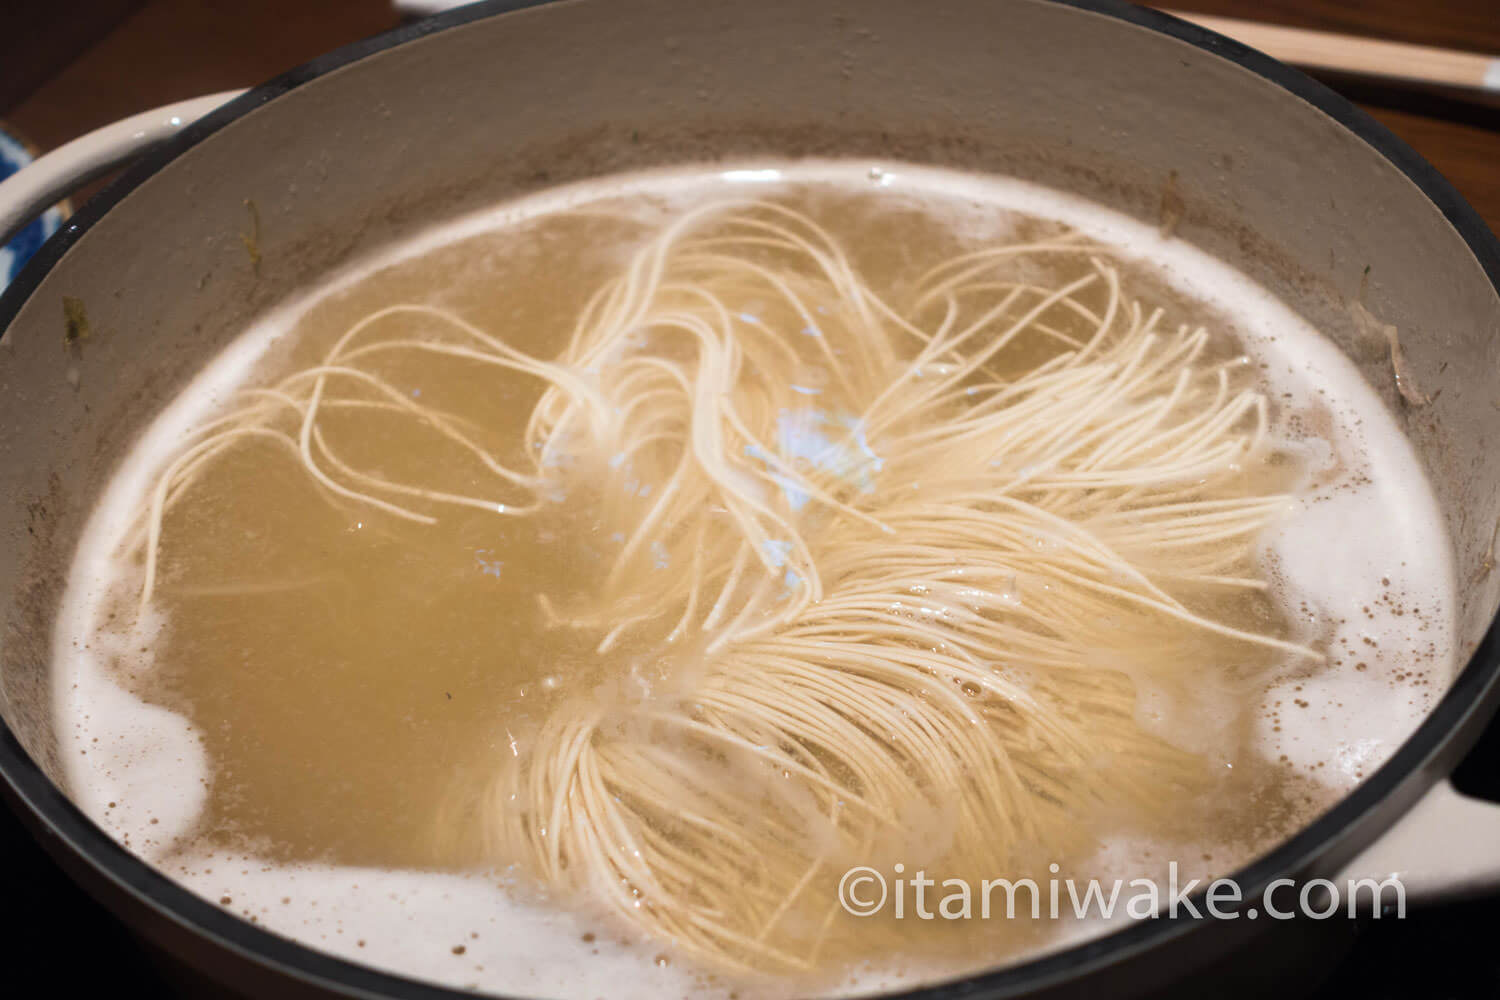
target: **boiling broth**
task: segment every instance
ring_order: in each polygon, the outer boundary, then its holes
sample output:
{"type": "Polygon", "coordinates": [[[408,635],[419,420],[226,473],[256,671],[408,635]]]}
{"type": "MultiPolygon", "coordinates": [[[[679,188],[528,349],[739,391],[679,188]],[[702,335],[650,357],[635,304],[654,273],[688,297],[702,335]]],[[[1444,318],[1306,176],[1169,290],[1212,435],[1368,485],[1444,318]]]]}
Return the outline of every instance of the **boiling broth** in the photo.
{"type": "MultiPolygon", "coordinates": [[[[582,693],[664,682],[704,654],[627,640],[601,654],[598,635],[557,628],[541,596],[592,594],[619,543],[583,473],[537,517],[520,522],[468,510],[422,525],[330,502],[284,449],[256,442],[225,453],[166,517],[152,614],[134,622],[130,604],[140,567],[119,558],[122,516],[101,527],[73,588],[88,587],[91,620],[64,620],[69,645],[82,635],[92,656],[71,659],[73,685],[59,684],[59,708],[84,753],[74,760],[73,790],[94,817],[163,869],[250,917],[343,954],[446,981],[571,997],[623,973],[647,996],[668,988],[836,992],[950,974],[1034,949],[1060,933],[1046,921],[886,926],[903,948],[859,925],[869,947],[836,954],[807,974],[745,984],[627,926],[577,897],[549,893],[522,861],[493,856],[474,806],[497,760],[524,756],[547,718],[582,693]],[[352,911],[348,879],[406,885],[386,914],[352,911]],[[553,959],[519,962],[504,940],[523,922],[553,959]],[[439,919],[432,887],[465,898],[439,919]],[[364,946],[401,937],[413,918],[426,929],[399,947],[364,946]],[[155,706],[152,725],[123,721],[132,705],[155,706]],[[145,791],[157,774],[172,774],[173,791],[145,791]]],[[[1124,671],[1140,729],[1187,759],[1194,777],[1168,809],[1143,812],[1114,801],[1076,814],[1076,841],[1039,844],[1009,872],[961,872],[978,878],[1042,873],[1053,862],[1075,875],[1155,876],[1168,855],[1221,874],[1292,831],[1379,762],[1447,680],[1451,576],[1440,522],[1410,453],[1376,398],[1329,345],[1257,290],[1180,244],[1051,192],[925,170],[816,164],[776,169],[775,184],[755,191],[812,216],[840,241],[870,285],[898,297],[914,275],[967,248],[1060,233],[1059,218],[1127,251],[1120,265],[1143,300],[1215,331],[1209,359],[1253,358],[1235,376],[1272,394],[1278,455],[1243,470],[1256,491],[1296,488],[1302,504],[1267,534],[1259,562],[1275,585],[1267,592],[1195,594],[1196,605],[1230,626],[1310,644],[1329,656],[1321,668],[1265,653],[1179,637],[1206,665],[1200,684],[1153,686],[1143,672],[1124,671]],[[1398,504],[1419,527],[1400,541],[1372,532],[1368,548],[1344,555],[1364,584],[1335,592],[1308,564],[1322,517],[1380,520],[1398,504]],[[1380,621],[1371,605],[1414,615],[1380,621]]],[[[439,306],[539,357],[567,338],[582,305],[665,221],[744,185],[745,171],[633,177],[545,202],[435,234],[420,251],[369,266],[257,332],[257,385],[317,361],[359,317],[406,300],[439,306]]],[[[528,417],[545,388],[532,379],[478,378],[471,364],[425,357],[383,359],[381,375],[423,404],[456,416],[498,455],[516,457],[528,417]]],[[[423,428],[385,412],[353,409],[326,417],[342,458],[391,478],[434,477],[434,489],[472,493],[479,474],[423,428]]],[[[891,864],[932,835],[921,817],[903,817],[915,837],[866,860],[891,864]]],[[[1004,377],[1047,360],[1041,343],[1010,356],[1004,377]]],[[[1107,654],[1126,666],[1133,656],[1124,632],[1107,654]]],[[[834,887],[820,880],[813,895],[826,911],[834,887]]]]}

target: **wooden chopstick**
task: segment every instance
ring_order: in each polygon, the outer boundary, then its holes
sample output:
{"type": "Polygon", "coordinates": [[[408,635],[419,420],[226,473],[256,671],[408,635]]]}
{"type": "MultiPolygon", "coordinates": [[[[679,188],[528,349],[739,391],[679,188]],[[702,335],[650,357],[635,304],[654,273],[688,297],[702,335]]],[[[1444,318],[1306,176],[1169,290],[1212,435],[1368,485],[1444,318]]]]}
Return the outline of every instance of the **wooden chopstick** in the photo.
{"type": "Polygon", "coordinates": [[[1307,68],[1500,95],[1500,57],[1430,46],[1360,37],[1325,31],[1286,27],[1239,19],[1197,14],[1168,8],[1167,13],[1229,37],[1281,61],[1307,68]]]}

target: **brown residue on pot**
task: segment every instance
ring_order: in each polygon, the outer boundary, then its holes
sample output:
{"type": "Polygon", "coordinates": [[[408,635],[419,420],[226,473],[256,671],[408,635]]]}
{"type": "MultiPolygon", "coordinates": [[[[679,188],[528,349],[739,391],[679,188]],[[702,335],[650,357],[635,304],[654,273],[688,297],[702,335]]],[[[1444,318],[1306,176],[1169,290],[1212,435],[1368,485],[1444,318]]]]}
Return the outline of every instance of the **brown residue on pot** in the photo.
{"type": "Polygon", "coordinates": [[[1480,563],[1470,580],[1471,587],[1488,577],[1495,567],[1494,559],[1496,542],[1500,537],[1500,519],[1497,519],[1488,544],[1481,558],[1480,563]]]}
{"type": "Polygon", "coordinates": [[[1186,210],[1186,204],[1178,188],[1178,173],[1174,170],[1169,172],[1162,188],[1159,209],[1159,233],[1164,238],[1172,238],[1186,210]]]}
{"type": "Polygon", "coordinates": [[[62,299],[62,307],[64,319],[64,345],[71,348],[90,336],[91,330],[85,305],[82,299],[65,295],[62,299]]]}
{"type": "Polygon", "coordinates": [[[1350,304],[1349,310],[1360,332],[1368,338],[1381,338],[1385,343],[1393,373],[1396,388],[1403,401],[1412,406],[1426,406],[1434,399],[1417,388],[1410,373],[1400,341],[1397,327],[1393,324],[1383,323],[1374,317],[1362,303],[1355,301],[1350,304]]]}
{"type": "Polygon", "coordinates": [[[260,234],[260,216],[256,202],[252,199],[245,199],[244,204],[249,214],[250,230],[248,234],[240,234],[240,238],[250,259],[253,273],[258,277],[260,272],[260,267],[262,256],[259,244],[260,234]]]}

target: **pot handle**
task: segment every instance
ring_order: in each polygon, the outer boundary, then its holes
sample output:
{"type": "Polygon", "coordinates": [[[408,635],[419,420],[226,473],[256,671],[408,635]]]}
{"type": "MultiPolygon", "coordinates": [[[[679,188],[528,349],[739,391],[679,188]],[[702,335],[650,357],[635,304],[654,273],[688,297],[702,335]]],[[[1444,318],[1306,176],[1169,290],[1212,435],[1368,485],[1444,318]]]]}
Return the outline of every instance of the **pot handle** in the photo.
{"type": "Polygon", "coordinates": [[[33,220],[76,188],[126,163],[204,115],[244,92],[235,90],[195,98],[143,112],[102,127],[73,140],[44,155],[0,183],[0,247],[33,220]]]}
{"type": "Polygon", "coordinates": [[[1465,897],[1500,889],[1500,805],[1461,794],[1446,777],[1434,786],[1399,821],[1341,870],[1338,879],[1371,878],[1378,882],[1393,876],[1399,879],[1410,899],[1424,902],[1465,897]]]}

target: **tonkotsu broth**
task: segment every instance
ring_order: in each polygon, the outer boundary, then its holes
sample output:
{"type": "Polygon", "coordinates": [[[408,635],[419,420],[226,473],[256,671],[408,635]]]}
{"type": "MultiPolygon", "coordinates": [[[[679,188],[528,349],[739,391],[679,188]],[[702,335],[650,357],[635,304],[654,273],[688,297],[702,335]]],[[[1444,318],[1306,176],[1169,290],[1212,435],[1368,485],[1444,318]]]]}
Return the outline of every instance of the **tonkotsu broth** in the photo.
{"type": "MultiPolygon", "coordinates": [[[[194,822],[149,845],[148,856],[198,884],[205,855],[254,857],[258,863],[467,872],[515,860],[490,852],[475,805],[506,756],[525,755],[547,715],[583,691],[665,683],[702,653],[628,638],[601,654],[599,633],[555,628],[538,598],[593,593],[620,542],[583,475],[572,476],[537,518],[506,520],[478,510],[446,511],[436,525],[419,525],[328,498],[287,451],[258,441],[227,451],[166,516],[150,626],[115,644],[114,677],[137,697],[187,719],[212,769],[194,822]]],[[[1263,565],[1287,573],[1271,591],[1196,591],[1194,607],[1230,627],[1313,645],[1333,661],[1320,667],[1273,650],[1223,644],[1183,630],[1184,654],[1205,657],[1204,675],[1190,685],[1152,686],[1137,673],[1140,730],[1180,752],[1185,774],[1163,779],[1164,811],[1111,800],[1075,814],[1076,842],[1033,844],[1012,870],[945,872],[975,878],[1042,874],[1051,861],[1080,879],[1117,870],[1123,844],[1185,845],[1183,862],[1220,874],[1293,829],[1346,785],[1267,747],[1284,728],[1277,681],[1298,689],[1343,670],[1369,675],[1368,657],[1346,665],[1352,607],[1310,588],[1274,541],[1263,565]]],[[[314,363],[359,318],[401,301],[441,306],[538,358],[555,355],[589,296],[668,220],[724,189],[700,175],[690,184],[586,201],[579,211],[543,214],[463,238],[368,274],[314,303],[260,363],[257,385],[314,363]]],[[[943,197],[931,174],[908,186],[852,167],[754,191],[811,216],[841,243],[870,287],[897,301],[914,276],[965,249],[1061,232],[1060,225],[961,196],[943,197]]],[[[1037,945],[1047,929],[1014,922],[895,925],[840,917],[866,945],[837,950],[811,973],[826,991],[849,969],[914,978],[986,963],[1037,945]],[[891,960],[892,939],[907,953],[891,960]]],[[[501,457],[516,457],[527,419],[545,387],[529,376],[498,376],[459,359],[392,354],[379,360],[380,375],[424,404],[457,416],[501,457]]],[[[1289,448],[1243,468],[1250,493],[1290,490],[1336,505],[1368,468],[1369,454],[1325,454],[1297,440],[1339,439],[1340,403],[1277,392],[1274,426],[1289,448]]],[[[324,428],[349,464],[464,495],[482,488],[472,462],[409,421],[366,408],[328,414],[324,428]]],[[[1386,603],[1418,606],[1424,635],[1390,643],[1395,668],[1446,683],[1446,609],[1442,567],[1392,569],[1386,603]]],[[[1153,269],[1120,260],[1133,295],[1215,333],[1208,364],[1267,349],[1230,335],[1223,303],[1199,301],[1153,269]]],[[[523,862],[502,879],[518,899],[579,911],[590,934],[640,939],[640,933],[569,895],[548,897],[523,862]]],[[[1002,375],[1025,372],[1056,352],[1042,341],[1006,354],[1002,375]]],[[[1393,740],[1426,701],[1387,711],[1372,736],[1393,740]]],[[[648,935],[635,947],[686,972],[693,958],[648,935]]],[[[1277,384],[1280,374],[1265,360],[1233,369],[1241,386],[1277,384]]],[[[131,618],[138,569],[113,587],[116,620],[131,618]]],[[[866,863],[941,862],[943,853],[907,856],[888,842],[866,863]]],[[[910,821],[916,841],[943,835],[941,816],[910,821]]],[[[1126,631],[1107,656],[1149,659],[1155,646],[1133,651],[1126,631]]],[[[1043,263],[1050,279],[1070,280],[1086,262],[1043,263]]],[[[838,872],[802,905],[827,910],[838,872]]],[[[485,972],[464,972],[486,988],[526,989],[485,972]]],[[[729,303],[784,326],[769,303],[729,303]]],[[[1165,851],[1144,861],[1124,876],[1154,876],[1165,851]]],[[[390,320],[422,336],[421,319],[390,320]]],[[[664,558],[661,574],[683,571],[664,558]]]]}

